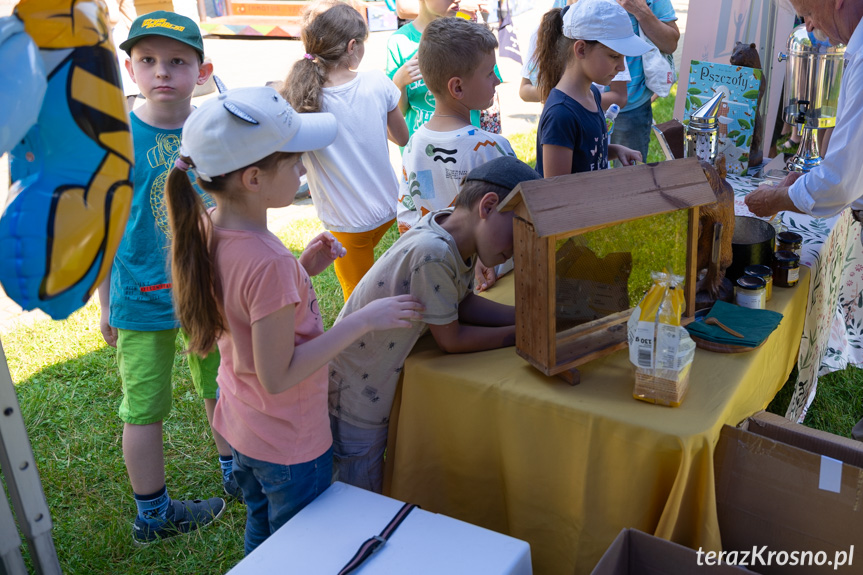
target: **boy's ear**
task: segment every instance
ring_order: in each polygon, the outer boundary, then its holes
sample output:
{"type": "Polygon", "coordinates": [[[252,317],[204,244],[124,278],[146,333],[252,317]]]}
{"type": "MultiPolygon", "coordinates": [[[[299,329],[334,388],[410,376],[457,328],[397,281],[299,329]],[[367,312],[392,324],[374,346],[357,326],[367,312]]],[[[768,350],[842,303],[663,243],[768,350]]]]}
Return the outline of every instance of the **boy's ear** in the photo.
{"type": "Polygon", "coordinates": [[[213,66],[212,62],[205,60],[199,67],[199,75],[197,81],[196,80],[197,85],[204,85],[210,78],[213,73],[213,66]]]}
{"type": "Polygon", "coordinates": [[[482,197],[478,203],[479,213],[480,219],[487,219],[492,212],[495,211],[500,201],[497,193],[493,192],[489,192],[482,196],[482,197]]]}
{"type": "Polygon", "coordinates": [[[137,83],[134,72],[132,64],[130,57],[125,58],[125,66],[128,73],[133,82],[137,83]]]}
{"type": "Polygon", "coordinates": [[[464,96],[464,92],[462,78],[456,76],[449,79],[447,83],[447,89],[451,97],[457,100],[461,100],[464,96]]]}

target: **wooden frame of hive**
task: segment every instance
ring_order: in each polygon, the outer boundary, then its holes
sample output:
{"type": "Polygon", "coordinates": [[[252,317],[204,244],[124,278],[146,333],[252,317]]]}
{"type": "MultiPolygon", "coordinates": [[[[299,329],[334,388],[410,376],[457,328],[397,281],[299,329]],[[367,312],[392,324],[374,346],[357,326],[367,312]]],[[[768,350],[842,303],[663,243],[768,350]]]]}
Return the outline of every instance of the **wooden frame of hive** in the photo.
{"type": "Polygon", "coordinates": [[[572,383],[578,383],[578,366],[627,346],[626,323],[633,309],[607,316],[557,333],[555,312],[556,296],[555,245],[559,240],[629,221],[680,210],[688,210],[687,252],[685,276],[686,318],[692,318],[694,313],[699,207],[717,201],[697,159],[691,158],[639,166],[575,174],[547,179],[522,182],[500,203],[499,211],[514,211],[514,261],[517,353],[546,375],[557,375],[572,383]]]}

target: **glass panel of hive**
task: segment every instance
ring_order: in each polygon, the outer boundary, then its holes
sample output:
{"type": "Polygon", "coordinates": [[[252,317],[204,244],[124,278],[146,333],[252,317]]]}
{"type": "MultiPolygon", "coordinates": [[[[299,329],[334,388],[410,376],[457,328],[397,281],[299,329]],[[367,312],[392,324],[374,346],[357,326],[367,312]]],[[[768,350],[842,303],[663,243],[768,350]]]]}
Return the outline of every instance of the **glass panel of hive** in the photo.
{"type": "Polygon", "coordinates": [[[555,241],[556,302],[555,309],[557,333],[626,311],[635,307],[652,284],[651,273],[665,269],[681,276],[685,274],[688,215],[686,209],[621,223],[555,241]]]}

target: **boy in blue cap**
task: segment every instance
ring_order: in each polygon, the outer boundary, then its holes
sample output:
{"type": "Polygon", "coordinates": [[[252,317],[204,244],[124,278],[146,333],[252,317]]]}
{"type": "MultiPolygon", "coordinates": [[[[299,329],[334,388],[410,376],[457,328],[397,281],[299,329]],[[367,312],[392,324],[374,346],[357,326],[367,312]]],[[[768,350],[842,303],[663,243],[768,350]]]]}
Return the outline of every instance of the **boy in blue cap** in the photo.
{"type": "Polygon", "coordinates": [[[340,481],[377,492],[382,491],[383,461],[390,413],[396,388],[404,362],[419,337],[428,329],[442,350],[449,353],[473,352],[515,345],[515,307],[500,304],[474,294],[471,288],[477,257],[490,266],[501,264],[513,256],[513,212],[499,212],[496,207],[519,182],[541,178],[531,167],[512,156],[501,156],[473,169],[467,174],[453,207],[429,213],[397,240],[366,274],[346,303],[336,323],[375,300],[395,295],[411,294],[424,305],[423,319],[413,323],[413,328],[372,332],[356,341],[330,363],[329,408],[333,440],[334,462],[340,481]]]}

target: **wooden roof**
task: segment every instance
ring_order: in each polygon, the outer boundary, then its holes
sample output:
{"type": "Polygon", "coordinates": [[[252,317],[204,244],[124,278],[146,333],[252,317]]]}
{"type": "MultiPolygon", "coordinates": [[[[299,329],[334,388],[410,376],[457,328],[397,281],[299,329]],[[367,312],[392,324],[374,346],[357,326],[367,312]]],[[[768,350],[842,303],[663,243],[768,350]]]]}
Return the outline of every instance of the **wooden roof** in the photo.
{"type": "Polygon", "coordinates": [[[538,237],[543,237],[584,232],[611,224],[712,203],[717,200],[696,157],[651,164],[574,174],[552,178],[521,182],[503,201],[498,209],[502,211],[515,210],[517,215],[531,222],[536,230],[538,237]]]}

